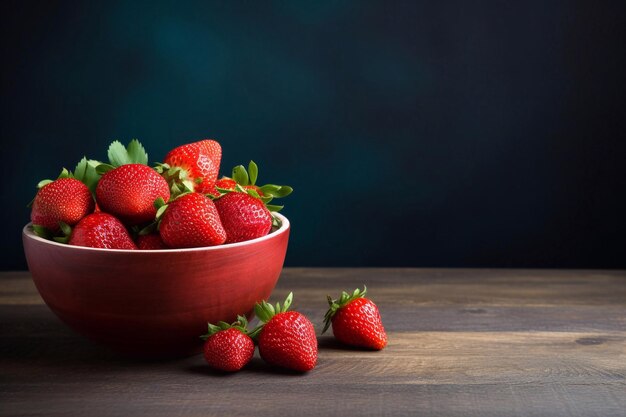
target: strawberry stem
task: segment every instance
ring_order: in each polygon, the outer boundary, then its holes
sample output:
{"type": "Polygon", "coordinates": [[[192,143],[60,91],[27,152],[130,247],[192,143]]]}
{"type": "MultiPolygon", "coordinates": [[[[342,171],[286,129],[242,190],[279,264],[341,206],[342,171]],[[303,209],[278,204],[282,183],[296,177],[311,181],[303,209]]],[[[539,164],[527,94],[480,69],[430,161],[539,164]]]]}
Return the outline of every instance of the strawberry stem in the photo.
{"type": "Polygon", "coordinates": [[[218,322],[216,325],[208,323],[208,333],[199,337],[205,341],[212,336],[220,331],[229,329],[230,328],[234,328],[240,331],[244,334],[249,334],[247,327],[248,326],[248,322],[245,316],[238,315],[236,321],[231,324],[229,324],[223,321],[218,322]]]}
{"type": "Polygon", "coordinates": [[[272,317],[281,313],[287,312],[292,303],[293,299],[293,292],[290,292],[282,305],[278,301],[275,306],[274,306],[263,299],[260,303],[256,303],[254,309],[256,315],[262,323],[249,333],[250,337],[254,339],[260,332],[266,323],[270,321],[272,317]]]}

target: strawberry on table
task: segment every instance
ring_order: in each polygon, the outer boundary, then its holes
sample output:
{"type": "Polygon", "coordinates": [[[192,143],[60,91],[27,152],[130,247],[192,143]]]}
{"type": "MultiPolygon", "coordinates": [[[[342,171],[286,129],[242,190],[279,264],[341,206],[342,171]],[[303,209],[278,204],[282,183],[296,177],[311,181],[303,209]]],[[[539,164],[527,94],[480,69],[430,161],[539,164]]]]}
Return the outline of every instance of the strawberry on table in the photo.
{"type": "Polygon", "coordinates": [[[334,336],[340,341],[348,345],[367,348],[377,350],[383,349],[387,344],[387,336],[381,318],[378,307],[369,299],[364,297],[367,290],[365,286],[363,291],[356,289],[351,295],[344,291],[338,300],[334,300],[328,295],[329,309],[325,316],[325,324],[322,334],[332,325],[334,336]]]}
{"type": "Polygon", "coordinates": [[[228,372],[240,371],[253,357],[255,346],[252,338],[248,335],[246,318],[242,316],[238,316],[236,321],[232,325],[222,321],[215,325],[208,323],[208,333],[200,338],[206,340],[203,349],[204,357],[208,365],[212,368],[228,372]]]}
{"type": "Polygon", "coordinates": [[[188,193],[180,196],[159,210],[164,212],[160,218],[159,229],[161,237],[166,245],[172,248],[199,247],[219,245],[224,243],[226,239],[226,233],[221,223],[218,212],[212,200],[200,193],[188,193]]]}
{"type": "Polygon", "coordinates": [[[172,194],[177,195],[181,193],[193,191],[206,194],[213,191],[218,176],[222,153],[221,145],[216,141],[209,139],[205,139],[199,141],[183,145],[175,148],[168,153],[164,159],[164,163],[159,165],[157,169],[161,172],[170,185],[172,194]]]}
{"type": "Polygon", "coordinates": [[[282,306],[278,302],[275,307],[265,301],[255,304],[255,312],[258,318],[264,323],[252,332],[253,336],[257,338],[260,355],[268,364],[303,372],[313,369],[317,363],[318,347],[314,328],[310,320],[300,313],[295,311],[288,311],[294,295],[290,292],[282,306]]]}
{"type": "Polygon", "coordinates": [[[77,179],[68,177],[59,179],[46,183],[41,187],[32,203],[31,220],[36,231],[43,234],[44,232],[39,228],[44,228],[53,233],[58,233],[61,229],[59,221],[71,226],[76,224],[84,217],[93,211],[94,207],[94,201],[91,192],[85,184],[77,179]]]}
{"type": "Polygon", "coordinates": [[[84,217],[73,229],[69,238],[69,245],[114,249],[138,249],[123,224],[115,217],[109,214],[102,212],[97,212],[84,217]]]}

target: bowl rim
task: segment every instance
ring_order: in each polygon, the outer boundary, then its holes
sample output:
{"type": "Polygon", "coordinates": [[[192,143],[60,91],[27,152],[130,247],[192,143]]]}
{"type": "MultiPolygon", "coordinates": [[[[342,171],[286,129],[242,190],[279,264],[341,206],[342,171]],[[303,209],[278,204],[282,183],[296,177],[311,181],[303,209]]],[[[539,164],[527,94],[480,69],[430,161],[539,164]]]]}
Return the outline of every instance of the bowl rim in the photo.
{"type": "Polygon", "coordinates": [[[253,245],[260,242],[271,239],[285,233],[290,227],[290,222],[285,216],[279,213],[273,213],[281,222],[281,226],[277,229],[264,236],[257,238],[241,242],[211,246],[187,248],[159,249],[153,250],[149,250],[133,249],[135,250],[123,249],[93,248],[92,247],[78,246],[61,243],[51,240],[45,239],[36,235],[32,229],[32,222],[27,223],[22,230],[23,235],[28,238],[42,243],[61,247],[72,250],[77,250],[101,252],[112,253],[171,253],[182,252],[205,251],[227,250],[229,248],[239,247],[249,245],[253,245]]]}

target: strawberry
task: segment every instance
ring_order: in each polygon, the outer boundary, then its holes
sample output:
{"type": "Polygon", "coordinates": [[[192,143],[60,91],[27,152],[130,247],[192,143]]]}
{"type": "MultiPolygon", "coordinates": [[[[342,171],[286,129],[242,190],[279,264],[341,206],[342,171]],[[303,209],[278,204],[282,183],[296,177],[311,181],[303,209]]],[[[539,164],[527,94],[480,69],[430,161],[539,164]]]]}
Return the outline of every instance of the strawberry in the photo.
{"type": "Polygon", "coordinates": [[[137,249],[128,232],[122,223],[115,217],[109,214],[102,212],[97,212],[84,217],[73,229],[69,238],[69,245],[84,246],[97,248],[120,249],[137,249]]]}
{"type": "Polygon", "coordinates": [[[158,233],[151,233],[144,235],[139,235],[136,240],[136,244],[140,250],[154,250],[167,249],[167,247],[158,233]]]}
{"type": "Polygon", "coordinates": [[[234,167],[232,171],[232,178],[224,177],[217,181],[216,188],[220,195],[214,199],[227,235],[227,243],[244,241],[267,235],[271,229],[272,225],[279,225],[278,219],[271,215],[271,211],[279,211],[284,207],[267,204],[274,198],[285,197],[293,191],[292,187],[269,184],[260,187],[255,185],[258,174],[258,167],[254,161],[249,161],[248,170],[242,165],[234,167]]]}
{"type": "Polygon", "coordinates": [[[113,214],[129,225],[134,225],[149,222],[155,219],[156,209],[154,205],[155,200],[160,197],[167,201],[170,196],[169,186],[163,177],[158,174],[154,169],[142,164],[126,164],[113,169],[103,174],[96,188],[96,199],[101,210],[113,214]]]}
{"type": "Polygon", "coordinates": [[[219,245],[226,241],[226,233],[223,227],[217,210],[214,203],[207,197],[199,193],[188,193],[180,196],[165,206],[164,211],[160,219],[159,232],[165,244],[172,248],[197,247],[219,245]]]}
{"type": "Polygon", "coordinates": [[[257,337],[260,355],[268,364],[303,372],[313,369],[317,361],[318,347],[314,328],[311,322],[301,313],[294,311],[287,311],[291,304],[294,295],[290,292],[282,307],[277,303],[275,307],[264,301],[255,305],[255,312],[257,316],[264,323],[252,332],[252,336],[257,337]]]}
{"type": "Polygon", "coordinates": [[[223,177],[219,179],[215,182],[215,187],[224,189],[234,191],[237,184],[237,183],[234,179],[227,177],[223,177]]]}
{"type": "Polygon", "coordinates": [[[351,295],[344,291],[338,300],[334,300],[328,295],[329,309],[325,316],[325,325],[322,333],[324,333],[332,323],[333,333],[338,340],[348,345],[367,348],[377,350],[383,349],[387,344],[387,336],[383,326],[378,308],[372,301],[364,297],[367,290],[365,286],[363,291],[356,289],[351,295]]]}
{"type": "Polygon", "coordinates": [[[60,232],[59,221],[71,226],[76,224],[85,216],[94,210],[94,201],[91,193],[86,185],[77,179],[73,178],[60,178],[47,183],[40,188],[32,204],[31,216],[31,220],[36,229],[40,227],[45,228],[54,233],[60,232]]]}
{"type": "Polygon", "coordinates": [[[238,320],[231,325],[222,321],[215,325],[208,323],[208,333],[200,337],[206,341],[203,348],[204,357],[209,366],[215,369],[230,372],[239,371],[252,359],[255,348],[254,342],[247,332],[247,322],[246,318],[242,316],[238,316],[238,320]]]}
{"type": "Polygon", "coordinates": [[[272,216],[261,200],[246,193],[236,192],[231,192],[215,200],[215,204],[227,236],[226,243],[231,243],[244,241],[267,235],[271,229],[272,225],[272,216]]]}
{"type": "Polygon", "coordinates": [[[218,176],[222,152],[221,147],[217,141],[207,139],[183,145],[175,148],[168,153],[164,160],[164,164],[160,164],[157,168],[163,175],[171,186],[172,192],[175,195],[185,192],[195,191],[201,193],[208,193],[214,190],[215,183],[218,176]]]}

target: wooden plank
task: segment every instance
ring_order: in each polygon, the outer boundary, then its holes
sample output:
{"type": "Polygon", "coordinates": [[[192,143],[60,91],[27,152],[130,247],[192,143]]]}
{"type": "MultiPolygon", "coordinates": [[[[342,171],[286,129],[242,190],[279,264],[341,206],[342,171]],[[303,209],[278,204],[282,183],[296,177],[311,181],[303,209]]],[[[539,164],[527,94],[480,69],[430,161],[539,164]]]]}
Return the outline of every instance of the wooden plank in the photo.
{"type": "Polygon", "coordinates": [[[0,275],[0,415],[148,415],[155,416],[254,415],[273,413],[308,416],[336,414],[383,416],[387,415],[470,416],[514,415],[527,416],[625,416],[626,406],[626,273],[622,271],[557,271],[338,269],[286,269],[272,298],[281,299],[290,289],[296,293],[295,305],[320,327],[325,295],[366,283],[381,309],[391,343],[381,353],[349,349],[338,345],[330,335],[320,336],[319,366],[304,376],[269,368],[257,355],[246,371],[227,376],[208,370],[200,356],[168,361],[141,361],[125,358],[76,336],[53,316],[37,296],[27,273],[9,273],[0,275]]]}

